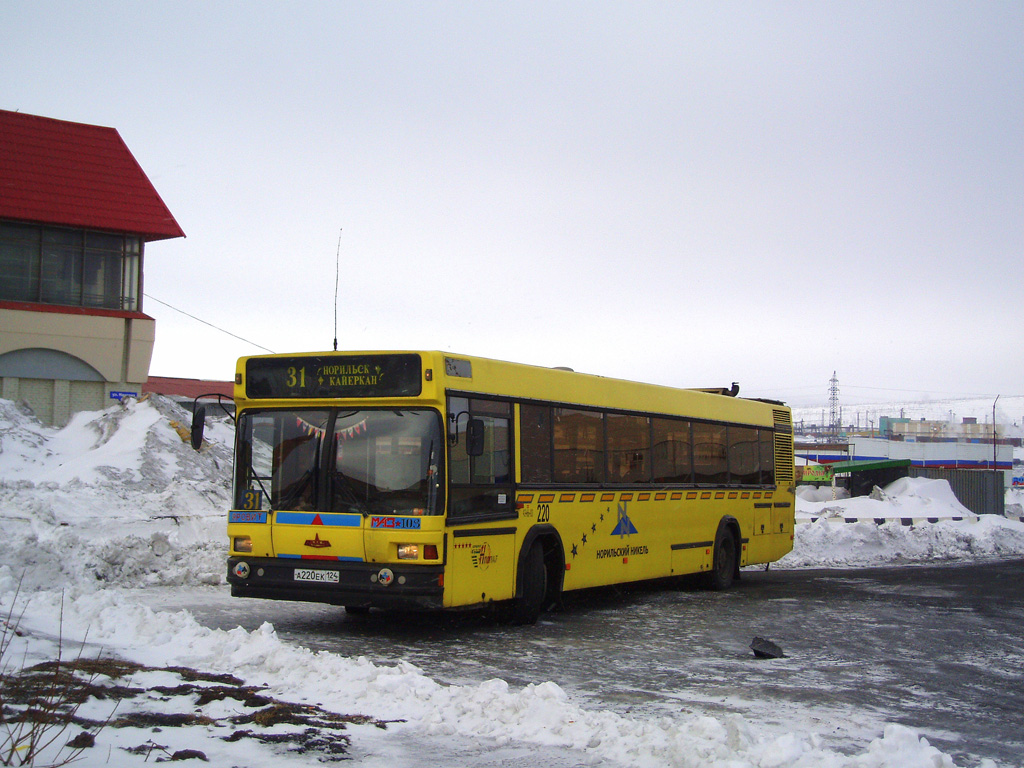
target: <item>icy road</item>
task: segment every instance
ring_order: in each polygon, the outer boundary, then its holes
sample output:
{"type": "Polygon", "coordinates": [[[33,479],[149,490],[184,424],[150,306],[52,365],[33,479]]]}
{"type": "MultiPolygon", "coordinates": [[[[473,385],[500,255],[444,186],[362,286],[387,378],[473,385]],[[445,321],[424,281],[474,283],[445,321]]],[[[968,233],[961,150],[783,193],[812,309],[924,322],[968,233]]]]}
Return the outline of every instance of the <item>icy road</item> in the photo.
{"type": "Polygon", "coordinates": [[[338,607],[228,598],[222,588],[197,596],[175,591],[172,608],[187,607],[204,625],[227,629],[240,625],[250,630],[269,620],[285,641],[390,665],[405,659],[443,683],[476,683],[499,676],[513,686],[550,679],[591,706],[639,716],[698,711],[716,716],[735,713],[781,733],[802,725],[823,733],[837,751],[853,750],[891,721],[913,727],[961,765],[976,765],[981,757],[1020,766],[1024,752],[1024,736],[1020,728],[1024,704],[1024,593],[1020,589],[1024,560],[974,564],[817,571],[745,571],[741,584],[731,592],[712,593],[694,589],[646,589],[596,592],[570,600],[562,611],[545,615],[536,627],[503,628],[475,615],[423,616],[375,613],[368,617],[349,617],[338,607]],[[783,659],[757,660],[747,646],[755,635],[776,641],[787,654],[783,659]]]}

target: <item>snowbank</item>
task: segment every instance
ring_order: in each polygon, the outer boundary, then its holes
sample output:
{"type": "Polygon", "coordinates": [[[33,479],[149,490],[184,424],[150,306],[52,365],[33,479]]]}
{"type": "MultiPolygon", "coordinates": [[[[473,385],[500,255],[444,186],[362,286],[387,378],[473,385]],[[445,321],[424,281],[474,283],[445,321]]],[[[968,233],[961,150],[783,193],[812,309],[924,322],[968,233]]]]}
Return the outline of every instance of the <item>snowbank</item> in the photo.
{"type": "Polygon", "coordinates": [[[859,567],[897,563],[912,563],[1019,556],[1024,553],[1024,526],[1018,521],[987,515],[979,517],[960,504],[945,480],[904,477],[865,497],[851,498],[840,488],[841,498],[832,499],[833,489],[802,486],[797,489],[797,524],[793,551],[773,566],[780,568],[815,567],[859,567]]]}
{"type": "Polygon", "coordinates": [[[229,502],[230,436],[223,424],[214,428],[216,439],[200,452],[193,452],[177,429],[189,424],[191,415],[168,399],[156,397],[142,402],[130,400],[101,412],[79,413],[62,430],[46,427],[9,401],[0,400],[0,505],[1,567],[17,570],[27,589],[56,585],[135,586],[158,584],[217,583],[223,579],[224,514],[229,502]]]}
{"type": "Polygon", "coordinates": [[[1020,557],[1024,551],[1024,524],[993,516],[983,516],[975,521],[972,515],[971,521],[941,521],[937,523],[922,522],[907,526],[898,518],[879,524],[869,520],[847,523],[824,517],[797,526],[794,550],[772,566],[773,568],[856,567],[1004,557],[1020,557]]]}
{"type": "Polygon", "coordinates": [[[836,489],[835,494],[838,498],[832,499],[834,489],[827,487],[800,486],[797,490],[798,500],[797,512],[800,520],[813,520],[820,517],[841,517],[845,519],[934,519],[975,520],[976,516],[958,501],[947,481],[918,477],[902,477],[882,489],[876,487],[870,496],[850,498],[845,489],[836,489]]]}

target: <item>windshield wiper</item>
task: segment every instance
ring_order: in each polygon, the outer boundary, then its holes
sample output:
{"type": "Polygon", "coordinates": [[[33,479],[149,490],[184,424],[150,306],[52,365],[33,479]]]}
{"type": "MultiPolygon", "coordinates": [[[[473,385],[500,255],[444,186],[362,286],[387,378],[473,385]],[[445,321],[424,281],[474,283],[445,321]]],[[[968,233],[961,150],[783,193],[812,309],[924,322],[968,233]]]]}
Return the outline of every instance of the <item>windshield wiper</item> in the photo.
{"type": "Polygon", "coordinates": [[[357,509],[364,517],[369,516],[371,512],[367,505],[360,499],[357,493],[352,486],[347,476],[343,473],[339,472],[335,472],[332,476],[337,483],[342,494],[351,506],[357,509]]]}
{"type": "Polygon", "coordinates": [[[437,499],[437,469],[434,463],[435,451],[434,441],[431,440],[428,454],[427,473],[427,508],[428,514],[434,515],[437,499]]]}
{"type": "MultiPolygon", "coordinates": [[[[304,493],[311,488],[315,488],[316,468],[309,468],[298,479],[289,486],[288,493],[279,499],[279,507],[285,509],[293,507],[296,502],[300,500],[304,493]]],[[[312,508],[314,506],[311,501],[308,508],[312,508]]]]}

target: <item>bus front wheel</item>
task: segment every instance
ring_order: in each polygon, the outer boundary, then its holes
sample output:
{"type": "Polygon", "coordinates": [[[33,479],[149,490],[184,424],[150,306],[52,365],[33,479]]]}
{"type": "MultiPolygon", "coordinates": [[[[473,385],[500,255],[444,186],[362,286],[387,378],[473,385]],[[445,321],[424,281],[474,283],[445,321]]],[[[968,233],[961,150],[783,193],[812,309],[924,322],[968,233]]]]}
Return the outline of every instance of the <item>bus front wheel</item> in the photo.
{"type": "Polygon", "coordinates": [[[719,530],[714,544],[712,569],[707,575],[707,585],[713,590],[719,591],[728,589],[733,583],[737,562],[736,543],[734,535],[730,527],[723,525],[719,530]]]}
{"type": "Polygon", "coordinates": [[[521,568],[520,577],[521,588],[514,601],[512,612],[512,622],[517,625],[534,624],[537,620],[541,611],[547,590],[547,574],[542,545],[538,542],[532,546],[521,568]]]}

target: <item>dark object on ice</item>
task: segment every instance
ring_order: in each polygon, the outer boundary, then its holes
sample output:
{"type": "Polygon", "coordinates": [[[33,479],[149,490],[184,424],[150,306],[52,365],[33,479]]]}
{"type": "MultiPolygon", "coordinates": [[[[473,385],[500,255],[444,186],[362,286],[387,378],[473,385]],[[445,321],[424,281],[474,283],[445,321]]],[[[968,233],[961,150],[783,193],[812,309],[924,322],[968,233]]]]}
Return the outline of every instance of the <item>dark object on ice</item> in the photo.
{"type": "Polygon", "coordinates": [[[770,641],[760,637],[754,637],[750,646],[757,658],[781,658],[786,656],[778,645],[770,641]]]}
{"type": "Polygon", "coordinates": [[[66,747],[72,749],[81,749],[90,748],[95,746],[95,735],[87,731],[83,731],[66,743],[66,747]]]}
{"type": "Polygon", "coordinates": [[[157,762],[170,761],[179,761],[184,760],[199,759],[205,762],[209,761],[206,755],[202,752],[198,750],[188,749],[180,750],[173,753],[170,758],[163,760],[158,759],[157,762]]]}

